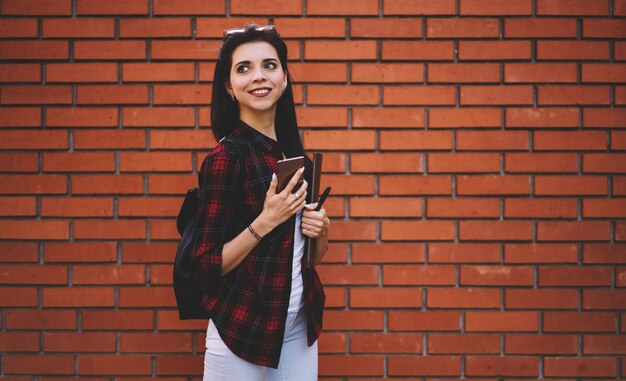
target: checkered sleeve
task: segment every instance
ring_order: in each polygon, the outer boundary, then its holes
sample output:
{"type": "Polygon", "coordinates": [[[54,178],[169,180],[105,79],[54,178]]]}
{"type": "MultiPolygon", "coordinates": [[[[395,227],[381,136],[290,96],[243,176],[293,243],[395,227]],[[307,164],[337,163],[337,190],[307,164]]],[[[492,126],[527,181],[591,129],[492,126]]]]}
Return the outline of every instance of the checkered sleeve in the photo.
{"type": "Polygon", "coordinates": [[[220,144],[205,159],[201,168],[201,199],[193,239],[193,244],[191,252],[193,275],[207,305],[212,305],[215,301],[222,286],[222,252],[224,244],[231,238],[226,236],[235,215],[238,191],[237,182],[241,169],[241,164],[236,152],[229,151],[224,145],[220,144]]]}

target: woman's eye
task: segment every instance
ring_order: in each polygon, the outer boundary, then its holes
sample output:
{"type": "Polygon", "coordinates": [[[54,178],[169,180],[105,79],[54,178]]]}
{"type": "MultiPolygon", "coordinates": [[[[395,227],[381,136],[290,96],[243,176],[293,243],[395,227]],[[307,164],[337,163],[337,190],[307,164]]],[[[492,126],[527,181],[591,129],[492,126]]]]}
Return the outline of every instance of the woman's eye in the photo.
{"type": "Polygon", "coordinates": [[[239,73],[245,73],[248,69],[247,67],[242,65],[242,66],[237,67],[236,70],[239,73]]]}
{"type": "Polygon", "coordinates": [[[274,69],[278,66],[275,63],[271,62],[267,64],[266,67],[266,68],[270,69],[274,69]]]}

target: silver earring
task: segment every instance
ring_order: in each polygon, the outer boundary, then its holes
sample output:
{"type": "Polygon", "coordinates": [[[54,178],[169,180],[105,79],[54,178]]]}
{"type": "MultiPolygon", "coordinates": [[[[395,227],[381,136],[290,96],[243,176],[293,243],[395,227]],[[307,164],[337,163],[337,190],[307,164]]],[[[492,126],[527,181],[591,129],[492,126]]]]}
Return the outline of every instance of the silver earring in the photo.
{"type": "Polygon", "coordinates": [[[229,93],[231,97],[233,102],[235,102],[235,97],[233,93],[229,93]]]}

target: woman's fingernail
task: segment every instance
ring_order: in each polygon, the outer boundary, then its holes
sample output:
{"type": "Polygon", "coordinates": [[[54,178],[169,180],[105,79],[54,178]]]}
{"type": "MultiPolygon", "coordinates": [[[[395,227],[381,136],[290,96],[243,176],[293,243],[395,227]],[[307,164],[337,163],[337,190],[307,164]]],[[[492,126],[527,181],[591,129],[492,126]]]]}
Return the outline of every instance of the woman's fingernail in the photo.
{"type": "Polygon", "coordinates": [[[300,170],[301,173],[303,173],[305,169],[305,167],[302,167],[300,170]]]}

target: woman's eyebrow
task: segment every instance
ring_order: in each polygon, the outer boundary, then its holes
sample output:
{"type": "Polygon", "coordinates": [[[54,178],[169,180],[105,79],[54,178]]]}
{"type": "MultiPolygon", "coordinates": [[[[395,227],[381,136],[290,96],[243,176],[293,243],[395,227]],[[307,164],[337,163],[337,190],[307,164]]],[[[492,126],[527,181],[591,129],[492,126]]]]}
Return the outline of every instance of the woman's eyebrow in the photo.
{"type": "MultiPolygon", "coordinates": [[[[236,63],[235,66],[237,65],[244,64],[249,64],[252,62],[248,60],[244,60],[236,63]]],[[[276,61],[277,63],[278,59],[276,58],[266,58],[261,62],[265,62],[276,61]]]]}

